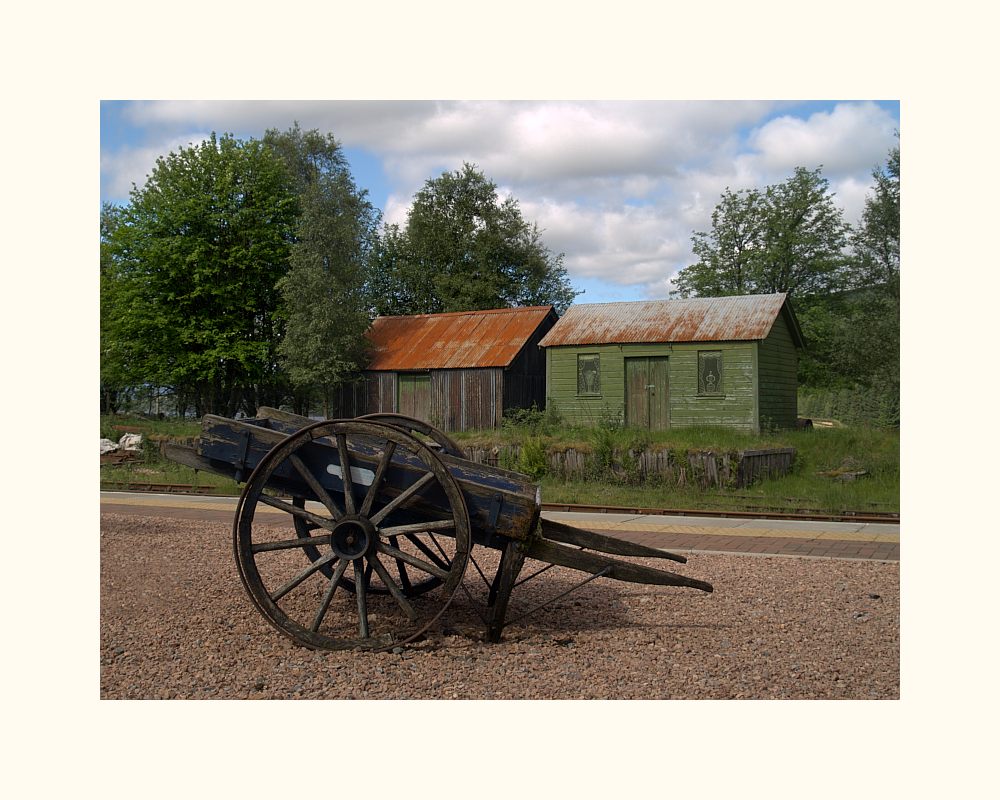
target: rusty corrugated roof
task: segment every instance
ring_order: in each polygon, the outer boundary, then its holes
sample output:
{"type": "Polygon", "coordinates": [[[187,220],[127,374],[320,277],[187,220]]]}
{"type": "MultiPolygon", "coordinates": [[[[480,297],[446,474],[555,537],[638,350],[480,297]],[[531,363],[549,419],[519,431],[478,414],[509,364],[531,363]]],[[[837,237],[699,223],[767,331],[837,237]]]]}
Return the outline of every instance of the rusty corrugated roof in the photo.
{"type": "Polygon", "coordinates": [[[511,363],[538,327],[553,311],[551,305],[491,310],[376,318],[367,336],[371,344],[371,358],[367,370],[406,370],[505,367],[511,363]]]}
{"type": "Polygon", "coordinates": [[[717,341],[746,341],[766,338],[786,299],[786,294],[778,294],[573,305],[540,342],[540,346],[717,341]]]}

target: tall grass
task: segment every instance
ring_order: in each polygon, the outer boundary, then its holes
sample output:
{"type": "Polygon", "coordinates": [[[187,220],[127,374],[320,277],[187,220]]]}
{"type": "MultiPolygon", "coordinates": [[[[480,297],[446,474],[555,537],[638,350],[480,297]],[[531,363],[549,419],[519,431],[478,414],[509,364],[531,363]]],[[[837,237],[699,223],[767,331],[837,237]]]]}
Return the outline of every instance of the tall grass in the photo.
{"type": "Polygon", "coordinates": [[[105,465],[100,468],[101,489],[111,489],[132,483],[152,483],[188,485],[206,487],[221,494],[239,494],[239,486],[231,479],[211,472],[199,471],[164,458],[160,451],[159,441],[172,439],[189,440],[198,436],[201,428],[198,420],[158,419],[136,416],[113,415],[100,417],[100,437],[118,441],[124,433],[118,428],[126,428],[140,432],[144,438],[139,456],[136,461],[112,465],[105,465]]]}
{"type": "Polygon", "coordinates": [[[117,442],[124,433],[117,428],[126,428],[141,432],[145,438],[153,437],[158,438],[193,438],[199,434],[201,427],[200,420],[172,418],[159,419],[133,415],[101,415],[100,420],[100,430],[101,438],[107,438],[117,442]]]}

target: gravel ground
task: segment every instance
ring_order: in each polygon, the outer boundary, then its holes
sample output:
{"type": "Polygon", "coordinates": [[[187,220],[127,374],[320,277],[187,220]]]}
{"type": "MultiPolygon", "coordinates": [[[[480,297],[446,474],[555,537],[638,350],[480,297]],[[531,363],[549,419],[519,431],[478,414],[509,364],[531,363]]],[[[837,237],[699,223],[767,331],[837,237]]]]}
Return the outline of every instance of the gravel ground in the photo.
{"type": "MultiPolygon", "coordinates": [[[[236,572],[228,524],[101,514],[101,697],[108,699],[226,698],[239,699],[674,699],[795,698],[890,699],[899,698],[899,566],[895,563],[692,553],[686,565],[638,560],[713,583],[716,593],[597,580],[505,630],[502,643],[489,644],[462,591],[442,617],[442,628],[402,653],[313,652],[296,646],[269,626],[249,602],[236,572]]],[[[514,591],[508,619],[579,582],[581,573],[556,567],[514,591]]],[[[485,586],[470,563],[465,581],[476,600],[485,601],[485,586]]],[[[498,552],[476,548],[473,556],[491,576],[498,552]]],[[[522,576],[541,565],[527,561],[522,576]]]]}

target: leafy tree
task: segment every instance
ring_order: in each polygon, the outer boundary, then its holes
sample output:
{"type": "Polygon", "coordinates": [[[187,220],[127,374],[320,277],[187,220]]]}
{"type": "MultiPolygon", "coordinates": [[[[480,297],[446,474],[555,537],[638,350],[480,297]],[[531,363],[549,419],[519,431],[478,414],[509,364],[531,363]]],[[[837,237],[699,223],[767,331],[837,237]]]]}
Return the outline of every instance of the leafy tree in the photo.
{"type": "Polygon", "coordinates": [[[836,372],[857,384],[880,387],[898,392],[899,386],[900,351],[899,324],[899,302],[897,297],[886,291],[858,290],[850,294],[846,309],[839,319],[840,324],[833,338],[833,364],[836,372]]]}
{"type": "Polygon", "coordinates": [[[812,171],[799,167],[792,176],[782,183],[766,187],[764,191],[750,190],[734,193],[727,189],[713,214],[711,232],[696,232],[692,238],[694,252],[700,258],[697,263],[681,270],[675,278],[676,292],[683,297],[783,292],[792,295],[806,295],[826,291],[837,286],[845,265],[844,250],[849,229],[819,168],[812,171]]]}
{"type": "Polygon", "coordinates": [[[327,417],[330,412],[330,402],[334,389],[357,370],[363,358],[363,335],[370,322],[365,302],[364,275],[375,245],[379,214],[355,185],[342,150],[334,137],[314,130],[304,133],[296,125],[287,132],[267,131],[263,141],[284,160],[303,208],[291,249],[289,271],[278,283],[286,328],[277,353],[294,387],[305,397],[316,394],[322,399],[327,417]]]}
{"type": "Polygon", "coordinates": [[[118,412],[130,389],[122,367],[121,359],[116,357],[114,351],[117,343],[112,325],[115,283],[114,256],[112,240],[121,220],[122,209],[106,202],[102,207],[100,215],[100,362],[100,406],[102,414],[114,414],[118,412]]]}
{"type": "Polygon", "coordinates": [[[799,354],[798,369],[798,380],[800,385],[814,387],[838,388],[851,385],[852,381],[841,373],[838,366],[839,356],[839,340],[847,313],[848,304],[841,293],[797,299],[795,313],[807,342],[807,348],[799,354]]]}
{"type": "Polygon", "coordinates": [[[898,146],[890,150],[885,168],[876,168],[873,172],[873,194],[867,198],[860,225],[852,237],[853,253],[851,276],[857,289],[851,293],[852,301],[836,338],[836,368],[841,374],[853,376],[856,382],[892,393],[898,407],[900,356],[899,318],[900,226],[900,153],[898,146]]]}
{"type": "Polygon", "coordinates": [[[415,197],[404,229],[389,227],[369,292],[378,313],[428,313],[516,306],[551,304],[562,312],[577,294],[570,286],[563,263],[563,254],[555,255],[543,244],[538,226],[524,220],[515,198],[499,199],[495,184],[474,166],[466,163],[461,169],[427,181],[415,197]]]}
{"type": "Polygon", "coordinates": [[[899,290],[900,246],[900,151],[897,145],[890,151],[886,166],[876,168],[872,174],[874,182],[874,195],[867,198],[860,226],[852,238],[855,259],[853,267],[854,284],[861,286],[883,286],[891,294],[898,298],[899,290]]]}
{"type": "Polygon", "coordinates": [[[727,188],[713,212],[711,232],[695,232],[692,237],[692,249],[700,261],[680,272],[675,280],[678,292],[682,297],[742,295],[752,293],[758,284],[764,241],[764,221],[765,207],[763,194],[755,189],[733,192],[727,188]]]}
{"type": "Polygon", "coordinates": [[[251,413],[258,402],[278,402],[283,389],[275,352],[280,328],[275,315],[278,304],[277,282],[286,270],[298,204],[281,161],[263,143],[213,135],[206,141],[160,158],[143,187],[134,189],[108,242],[111,265],[106,307],[109,365],[134,385],[170,386],[191,399],[198,414],[209,412],[231,415],[241,408],[251,413]]]}
{"type": "Polygon", "coordinates": [[[376,245],[376,252],[370,263],[365,288],[368,304],[373,314],[392,316],[420,313],[440,305],[434,295],[434,288],[431,274],[414,269],[408,258],[406,233],[396,224],[385,225],[376,245]]]}
{"type": "Polygon", "coordinates": [[[851,235],[852,252],[847,269],[848,291],[814,299],[807,310],[803,327],[822,324],[822,337],[810,335],[810,341],[820,338],[819,347],[811,348],[810,358],[825,366],[826,373],[817,384],[872,387],[898,395],[899,381],[899,247],[900,171],[899,150],[897,146],[890,151],[886,166],[873,170],[873,192],[866,200],[860,226],[851,235]]]}
{"type": "Polygon", "coordinates": [[[835,204],[826,179],[822,177],[820,168],[810,171],[799,166],[792,177],[780,184],[767,187],[765,194],[766,216],[763,256],[759,288],[763,292],[780,292],[803,295],[821,292],[838,286],[841,272],[845,264],[844,250],[850,226],[844,221],[841,209],[835,204]]]}

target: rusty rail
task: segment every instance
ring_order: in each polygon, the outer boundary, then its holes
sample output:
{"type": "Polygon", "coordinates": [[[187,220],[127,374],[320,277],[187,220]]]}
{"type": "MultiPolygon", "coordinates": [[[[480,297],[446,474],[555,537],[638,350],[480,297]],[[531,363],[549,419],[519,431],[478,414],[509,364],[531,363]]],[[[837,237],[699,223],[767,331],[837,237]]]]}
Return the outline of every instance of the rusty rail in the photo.
{"type": "Polygon", "coordinates": [[[207,495],[218,491],[216,487],[184,484],[153,483],[141,482],[128,482],[108,481],[107,484],[114,486],[115,490],[139,492],[207,495]]]}
{"type": "Polygon", "coordinates": [[[821,512],[797,512],[755,511],[704,509],[669,509],[638,507],[634,506],[622,507],[599,505],[548,503],[542,502],[542,511],[554,511],[596,513],[677,516],[698,516],[705,517],[792,520],[861,522],[899,524],[899,514],[892,512],[854,512],[848,511],[837,514],[829,514],[821,512]]]}

